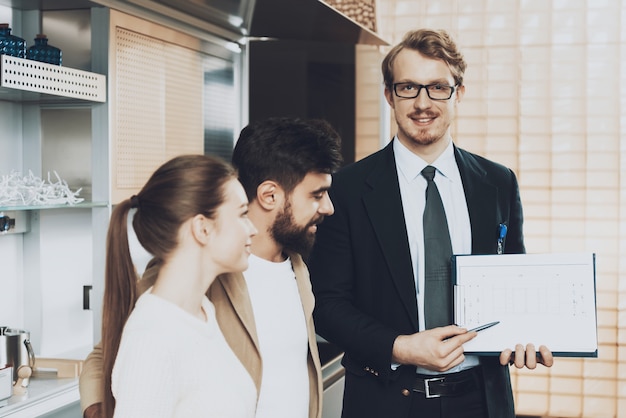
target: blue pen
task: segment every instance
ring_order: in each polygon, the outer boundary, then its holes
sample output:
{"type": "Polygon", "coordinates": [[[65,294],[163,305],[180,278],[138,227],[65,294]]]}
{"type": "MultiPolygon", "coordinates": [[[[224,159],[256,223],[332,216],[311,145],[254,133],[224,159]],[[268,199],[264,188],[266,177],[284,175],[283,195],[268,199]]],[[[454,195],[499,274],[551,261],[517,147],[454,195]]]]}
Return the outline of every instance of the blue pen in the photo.
{"type": "Polygon", "coordinates": [[[497,244],[497,253],[502,255],[504,247],[504,242],[507,232],[507,228],[506,224],[501,223],[500,225],[499,223],[499,234],[497,244]]]}

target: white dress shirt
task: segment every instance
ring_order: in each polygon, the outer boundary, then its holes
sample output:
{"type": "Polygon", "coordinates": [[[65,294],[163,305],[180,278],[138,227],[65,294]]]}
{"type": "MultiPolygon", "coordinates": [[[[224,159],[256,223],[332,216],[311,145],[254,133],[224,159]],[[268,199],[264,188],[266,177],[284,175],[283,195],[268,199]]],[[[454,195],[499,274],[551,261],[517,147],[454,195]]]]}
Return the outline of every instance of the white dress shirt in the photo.
{"type": "MultiPolygon", "coordinates": [[[[407,231],[416,287],[419,327],[420,331],[425,330],[424,309],[424,284],[425,280],[424,265],[423,214],[425,206],[425,193],[427,185],[426,179],[421,175],[421,171],[429,164],[405,147],[396,137],[393,146],[407,231]]],[[[471,225],[461,177],[454,155],[453,144],[451,140],[449,145],[436,161],[429,165],[437,168],[434,180],[440,193],[446,215],[452,246],[453,254],[471,254],[471,225]]],[[[465,362],[447,372],[453,372],[472,367],[478,364],[478,358],[474,356],[466,356],[465,362]]],[[[435,373],[418,367],[418,373],[430,374],[435,373]]]]}

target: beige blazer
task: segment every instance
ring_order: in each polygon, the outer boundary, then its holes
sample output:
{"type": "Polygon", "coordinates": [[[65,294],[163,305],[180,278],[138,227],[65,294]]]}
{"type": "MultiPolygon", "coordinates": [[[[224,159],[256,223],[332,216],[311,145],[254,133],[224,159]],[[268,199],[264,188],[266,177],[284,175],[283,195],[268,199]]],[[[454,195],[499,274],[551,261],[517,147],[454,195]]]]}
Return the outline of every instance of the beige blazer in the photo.
{"type": "MultiPolygon", "coordinates": [[[[260,355],[258,338],[251,303],[243,273],[221,275],[217,278],[207,293],[216,310],[217,320],[228,344],[252,377],[257,389],[257,397],[260,390],[262,375],[262,361],[260,355]]],[[[314,300],[308,270],[300,255],[293,253],[289,253],[295,273],[306,322],[309,343],[308,362],[310,402],[309,409],[309,418],[321,418],[322,410],[322,388],[321,367],[312,315],[314,304],[314,300]]],[[[102,401],[103,388],[102,363],[102,351],[99,343],[85,360],[80,378],[79,388],[82,412],[91,405],[102,401]]],[[[143,292],[155,281],[157,269],[152,268],[147,270],[138,286],[143,292]]]]}

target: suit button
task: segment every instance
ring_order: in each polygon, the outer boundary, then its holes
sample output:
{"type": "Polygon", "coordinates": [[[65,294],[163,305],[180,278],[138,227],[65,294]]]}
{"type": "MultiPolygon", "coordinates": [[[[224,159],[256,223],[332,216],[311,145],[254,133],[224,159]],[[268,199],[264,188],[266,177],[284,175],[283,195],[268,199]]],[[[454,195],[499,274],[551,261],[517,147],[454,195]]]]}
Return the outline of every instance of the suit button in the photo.
{"type": "Polygon", "coordinates": [[[402,395],[406,397],[410,396],[410,391],[407,389],[402,389],[402,392],[401,390],[402,395]]]}

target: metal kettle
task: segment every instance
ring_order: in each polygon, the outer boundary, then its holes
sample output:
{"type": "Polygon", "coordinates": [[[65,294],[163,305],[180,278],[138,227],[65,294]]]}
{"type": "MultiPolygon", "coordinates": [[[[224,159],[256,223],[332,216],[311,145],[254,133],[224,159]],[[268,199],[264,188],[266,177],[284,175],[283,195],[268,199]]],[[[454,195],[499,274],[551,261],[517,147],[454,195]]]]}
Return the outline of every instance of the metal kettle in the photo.
{"type": "MultiPolygon", "coordinates": [[[[0,326],[0,366],[9,365],[13,365],[13,383],[17,382],[18,378],[18,370],[20,366],[29,366],[32,370],[35,365],[35,356],[30,341],[30,333],[24,330],[16,329],[4,326],[0,326]]],[[[27,387],[29,383],[29,377],[22,381],[22,387],[27,387]]]]}

